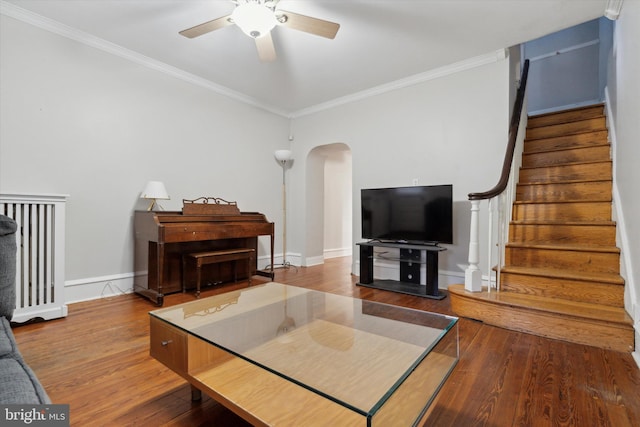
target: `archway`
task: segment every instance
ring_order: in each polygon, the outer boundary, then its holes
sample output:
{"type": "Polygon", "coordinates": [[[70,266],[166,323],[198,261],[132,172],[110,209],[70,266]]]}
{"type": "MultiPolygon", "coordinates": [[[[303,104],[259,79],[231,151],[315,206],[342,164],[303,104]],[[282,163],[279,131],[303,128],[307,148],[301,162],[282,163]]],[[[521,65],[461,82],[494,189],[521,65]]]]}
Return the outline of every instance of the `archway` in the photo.
{"type": "Polygon", "coordinates": [[[352,241],[352,172],[351,149],[344,143],[333,143],[316,147],[310,151],[307,158],[306,195],[306,208],[307,230],[305,254],[305,266],[314,265],[323,263],[325,258],[351,255],[352,241]]]}

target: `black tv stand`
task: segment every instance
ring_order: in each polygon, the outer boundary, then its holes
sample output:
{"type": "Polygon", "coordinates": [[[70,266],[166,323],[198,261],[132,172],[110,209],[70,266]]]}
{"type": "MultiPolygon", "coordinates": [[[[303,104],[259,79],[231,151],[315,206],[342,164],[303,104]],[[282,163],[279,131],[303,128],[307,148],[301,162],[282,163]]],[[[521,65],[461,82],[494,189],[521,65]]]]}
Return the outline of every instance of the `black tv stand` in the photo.
{"type": "Polygon", "coordinates": [[[447,249],[436,245],[373,241],[357,243],[360,248],[360,277],[357,285],[386,290],[435,299],[443,299],[446,295],[438,290],[438,253],[447,249]],[[373,274],[374,247],[381,247],[396,248],[400,250],[400,257],[393,259],[399,262],[400,270],[400,281],[374,279],[373,274]],[[420,268],[422,264],[426,264],[426,286],[421,286],[421,277],[420,268]],[[422,261],[422,252],[426,252],[426,261],[422,261]]]}

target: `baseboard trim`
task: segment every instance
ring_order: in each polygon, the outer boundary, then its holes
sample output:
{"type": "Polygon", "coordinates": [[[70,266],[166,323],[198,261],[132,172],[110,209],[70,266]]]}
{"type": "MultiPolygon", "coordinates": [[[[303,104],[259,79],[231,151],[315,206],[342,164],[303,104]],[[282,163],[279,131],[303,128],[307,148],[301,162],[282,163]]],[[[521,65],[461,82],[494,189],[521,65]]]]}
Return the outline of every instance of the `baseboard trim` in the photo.
{"type": "Polygon", "coordinates": [[[328,259],[341,257],[350,256],[352,255],[352,251],[351,247],[346,247],[342,248],[326,249],[324,251],[324,256],[323,254],[324,259],[328,259]]]}
{"type": "MultiPolygon", "coordinates": [[[[133,285],[135,273],[125,273],[72,280],[65,281],[65,296],[67,304],[106,298],[133,293],[133,285]]],[[[270,264],[271,260],[269,256],[260,256],[258,259],[258,269],[264,269],[270,264]]],[[[273,257],[276,265],[282,263],[282,255],[273,257]]],[[[297,264],[292,260],[288,259],[293,265],[297,264]]]]}
{"type": "Polygon", "coordinates": [[[305,258],[304,265],[306,267],[310,267],[312,266],[324,264],[324,260],[325,258],[322,254],[321,256],[309,257],[305,258]]]}
{"type": "Polygon", "coordinates": [[[627,229],[624,214],[618,202],[620,198],[616,177],[617,136],[614,116],[611,107],[611,102],[608,87],[605,87],[605,106],[609,139],[611,147],[613,172],[614,176],[612,188],[612,211],[616,225],[616,243],[620,250],[620,273],[623,277],[625,281],[625,297],[628,295],[628,300],[625,298],[625,308],[632,318],[635,331],[635,350],[632,354],[639,368],[640,366],[640,307],[638,306],[639,292],[634,279],[633,266],[628,249],[630,245],[627,234],[621,231],[627,229]]]}
{"type": "Polygon", "coordinates": [[[112,297],[120,295],[128,294],[133,292],[133,285],[134,273],[126,273],[111,275],[65,281],[65,294],[67,303],[73,303],[112,297]]]}
{"type": "Polygon", "coordinates": [[[594,105],[604,102],[599,99],[593,99],[591,100],[583,101],[578,103],[570,104],[532,111],[529,111],[528,114],[530,116],[534,116],[542,114],[552,113],[554,112],[583,107],[594,105]]]}

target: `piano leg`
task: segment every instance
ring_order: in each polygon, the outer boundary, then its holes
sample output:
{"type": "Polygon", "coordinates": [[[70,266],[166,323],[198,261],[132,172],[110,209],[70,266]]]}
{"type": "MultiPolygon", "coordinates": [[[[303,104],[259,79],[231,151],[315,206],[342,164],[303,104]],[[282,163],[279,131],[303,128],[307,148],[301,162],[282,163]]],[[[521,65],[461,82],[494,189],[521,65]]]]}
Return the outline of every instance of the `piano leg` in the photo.
{"type": "Polygon", "coordinates": [[[139,287],[135,287],[135,292],[147,298],[153,302],[159,307],[163,306],[164,300],[164,295],[152,289],[148,289],[139,287]]]}

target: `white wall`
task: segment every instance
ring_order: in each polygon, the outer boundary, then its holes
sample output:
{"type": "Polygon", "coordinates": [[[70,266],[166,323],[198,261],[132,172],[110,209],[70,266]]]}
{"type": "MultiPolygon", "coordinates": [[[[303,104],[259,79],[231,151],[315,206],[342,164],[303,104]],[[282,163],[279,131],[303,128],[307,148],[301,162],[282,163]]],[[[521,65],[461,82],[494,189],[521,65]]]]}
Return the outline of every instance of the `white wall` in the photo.
{"type": "MultiPolygon", "coordinates": [[[[440,257],[441,273],[454,276],[451,281],[460,283],[463,278],[463,269],[467,266],[470,207],[467,197],[468,193],[488,190],[497,182],[507,140],[509,86],[509,61],[503,58],[487,64],[481,65],[368,98],[297,118],[295,122],[295,140],[292,145],[297,164],[291,171],[290,197],[294,206],[305,207],[306,212],[297,211],[289,217],[291,247],[303,248],[302,260],[319,257],[321,249],[310,240],[318,223],[314,187],[309,185],[308,176],[314,175],[316,167],[307,155],[316,147],[335,142],[342,142],[351,148],[353,164],[353,243],[361,241],[360,188],[412,185],[415,178],[420,185],[439,184],[454,184],[454,242],[440,257]]],[[[354,250],[354,270],[358,262],[358,252],[354,250]]]]}
{"type": "MultiPolygon", "coordinates": [[[[288,144],[288,120],[162,73],[3,15],[0,22],[0,123],[0,193],[61,193],[70,195],[67,207],[66,278],[68,283],[105,286],[103,282],[118,282],[133,272],[133,239],[132,214],[135,209],[146,209],[147,203],[138,199],[147,180],[160,180],[166,184],[172,200],[160,202],[166,210],[180,210],[183,198],[193,199],[204,195],[236,201],[242,211],[261,211],[272,221],[281,222],[280,180],[282,171],[273,158],[273,151],[288,144]]],[[[262,239],[260,256],[268,256],[268,240],[262,239]]],[[[79,291],[80,298],[91,298],[90,294],[79,291]]]]}
{"type": "Polygon", "coordinates": [[[640,159],[640,74],[640,2],[625,1],[619,20],[615,24],[614,44],[612,54],[607,91],[609,95],[611,117],[609,125],[612,131],[615,175],[614,180],[614,203],[616,207],[619,238],[623,239],[623,275],[626,281],[625,305],[634,318],[636,331],[636,361],[640,364],[640,290],[640,201],[638,189],[640,182],[640,169],[637,164],[640,159]]]}
{"type": "MultiPolygon", "coordinates": [[[[173,199],[161,204],[167,209],[181,209],[181,199],[207,195],[237,200],[242,210],[263,212],[278,228],[281,223],[280,168],[271,155],[275,149],[288,147],[289,122],[284,118],[230,99],[156,71],[2,15],[0,32],[0,192],[69,193],[67,241],[67,281],[81,284],[95,281],[99,284],[132,273],[132,212],[147,205],[137,197],[148,179],[164,180],[173,199]]],[[[451,73],[437,71],[432,79],[311,114],[295,118],[294,165],[288,173],[289,251],[299,253],[302,261],[323,256],[323,218],[325,164],[308,156],[314,148],[335,143],[347,144],[352,153],[352,242],[360,241],[360,188],[411,185],[416,178],[420,185],[450,183],[454,184],[454,243],[441,255],[440,270],[454,282],[461,282],[467,262],[469,229],[469,205],[467,193],[487,190],[496,183],[505,149],[509,116],[509,60],[501,59],[471,67],[450,67],[451,73]],[[311,176],[323,177],[318,183],[311,176]]],[[[617,80],[608,84],[617,89],[614,107],[620,141],[637,141],[638,83],[638,5],[629,1],[617,26],[617,80]]],[[[637,218],[640,210],[634,188],[640,180],[633,160],[639,158],[639,144],[621,142],[617,156],[617,180],[628,237],[639,235],[637,218]]],[[[631,238],[631,260],[640,259],[640,242],[631,238]]],[[[640,266],[630,264],[636,284],[640,266]]],[[[276,248],[282,247],[278,230],[276,248]]],[[[354,268],[358,261],[355,250],[354,268]]]]}
{"type": "Polygon", "coordinates": [[[352,208],[352,159],[351,152],[348,147],[342,144],[334,144],[327,146],[324,171],[324,249],[324,258],[352,255],[352,219],[353,215],[352,208]]]}

